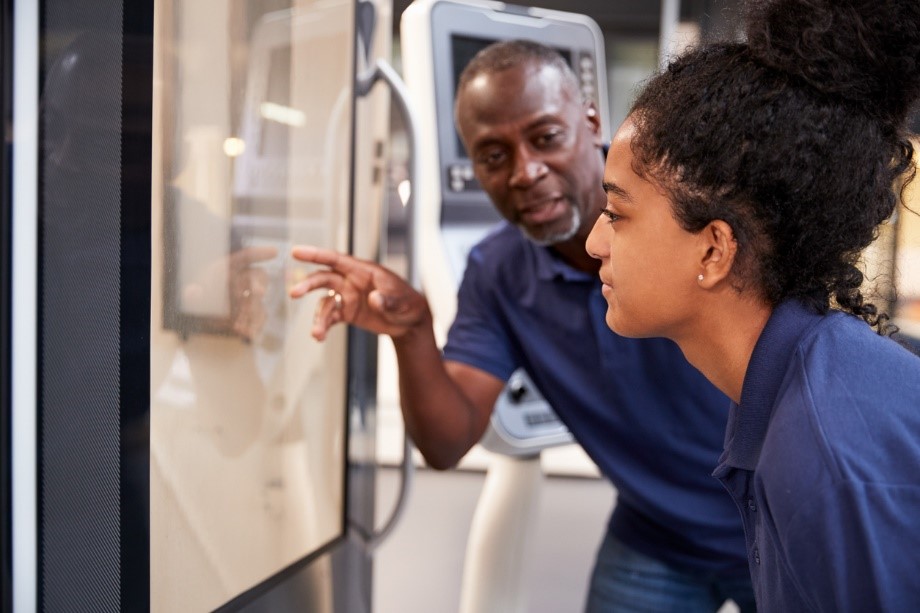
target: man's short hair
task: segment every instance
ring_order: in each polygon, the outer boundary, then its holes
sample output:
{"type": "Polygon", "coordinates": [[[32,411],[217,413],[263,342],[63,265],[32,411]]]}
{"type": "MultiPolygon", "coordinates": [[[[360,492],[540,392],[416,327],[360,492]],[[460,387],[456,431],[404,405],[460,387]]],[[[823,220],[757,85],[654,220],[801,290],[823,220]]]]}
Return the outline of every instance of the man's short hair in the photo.
{"type": "Polygon", "coordinates": [[[534,62],[541,66],[551,66],[556,68],[562,75],[564,79],[572,88],[573,93],[580,96],[580,89],[578,79],[569,65],[560,53],[555,49],[531,40],[516,39],[512,40],[496,42],[480,50],[466,66],[459,77],[457,88],[457,94],[473,79],[480,74],[493,74],[527,62],[534,62]]]}

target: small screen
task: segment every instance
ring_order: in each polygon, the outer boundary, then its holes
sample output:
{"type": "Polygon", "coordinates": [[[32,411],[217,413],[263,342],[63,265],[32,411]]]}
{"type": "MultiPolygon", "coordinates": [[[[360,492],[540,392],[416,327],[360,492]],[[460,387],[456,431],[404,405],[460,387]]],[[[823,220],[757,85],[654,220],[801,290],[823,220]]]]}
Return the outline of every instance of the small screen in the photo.
{"type": "MultiPolygon", "coordinates": [[[[465,67],[480,50],[497,41],[497,39],[486,39],[469,36],[453,35],[451,39],[451,49],[453,66],[454,86],[453,91],[456,93],[460,75],[465,67]]],[[[463,158],[468,157],[459,134],[456,134],[457,155],[463,158]]],[[[571,52],[556,48],[568,64],[572,66],[571,52]]]]}

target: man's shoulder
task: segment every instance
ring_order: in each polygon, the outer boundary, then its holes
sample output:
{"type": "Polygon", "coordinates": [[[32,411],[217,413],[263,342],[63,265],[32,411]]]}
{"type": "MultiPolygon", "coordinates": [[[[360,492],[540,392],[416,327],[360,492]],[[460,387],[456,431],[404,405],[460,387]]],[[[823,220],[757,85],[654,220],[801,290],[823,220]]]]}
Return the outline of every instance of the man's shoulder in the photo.
{"type": "Polygon", "coordinates": [[[494,275],[509,271],[514,274],[519,274],[524,264],[532,259],[533,250],[539,248],[528,240],[515,225],[505,222],[501,222],[489,231],[470,251],[469,262],[482,273],[494,275]]]}
{"type": "Polygon", "coordinates": [[[538,289],[542,292],[551,291],[553,286],[543,283],[551,274],[549,267],[547,254],[543,253],[547,248],[533,243],[514,225],[504,223],[496,227],[470,250],[460,289],[483,296],[500,297],[510,304],[528,300],[538,289]]]}
{"type": "Polygon", "coordinates": [[[502,221],[493,226],[480,241],[473,246],[472,253],[485,253],[489,255],[493,255],[520,252],[530,244],[517,227],[505,221],[502,221]]]}

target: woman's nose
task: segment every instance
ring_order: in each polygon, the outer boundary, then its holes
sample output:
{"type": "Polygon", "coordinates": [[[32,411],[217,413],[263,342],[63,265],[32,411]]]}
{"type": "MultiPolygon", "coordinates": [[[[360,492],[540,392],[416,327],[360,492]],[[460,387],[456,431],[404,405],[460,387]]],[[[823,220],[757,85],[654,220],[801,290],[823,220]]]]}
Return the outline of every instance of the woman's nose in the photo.
{"type": "Polygon", "coordinates": [[[603,259],[607,254],[606,244],[601,237],[604,229],[602,225],[603,220],[603,216],[600,214],[586,240],[585,248],[589,256],[596,259],[603,259]]]}

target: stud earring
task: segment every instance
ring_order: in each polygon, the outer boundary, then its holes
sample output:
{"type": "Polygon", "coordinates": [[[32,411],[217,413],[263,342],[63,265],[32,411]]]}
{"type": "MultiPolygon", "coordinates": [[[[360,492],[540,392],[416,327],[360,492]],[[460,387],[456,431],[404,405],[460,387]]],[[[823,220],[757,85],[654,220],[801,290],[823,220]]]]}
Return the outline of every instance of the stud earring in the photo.
{"type": "Polygon", "coordinates": [[[703,274],[699,274],[697,278],[698,281],[703,281],[704,277],[704,275],[703,274]]]}

